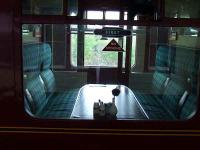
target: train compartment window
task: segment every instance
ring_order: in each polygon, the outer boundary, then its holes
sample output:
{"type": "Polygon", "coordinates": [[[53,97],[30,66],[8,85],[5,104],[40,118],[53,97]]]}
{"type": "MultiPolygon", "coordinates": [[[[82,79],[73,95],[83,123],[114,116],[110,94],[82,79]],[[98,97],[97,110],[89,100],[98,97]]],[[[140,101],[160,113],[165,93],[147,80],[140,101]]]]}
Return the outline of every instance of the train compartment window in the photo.
{"type": "Polygon", "coordinates": [[[93,29],[87,26],[91,24],[22,24],[22,31],[23,76],[24,92],[24,102],[26,111],[33,116],[40,118],[61,119],[87,119],[91,120],[96,119],[143,120],[168,120],[173,121],[190,119],[194,116],[197,110],[198,101],[198,94],[197,94],[200,63],[200,48],[198,44],[199,36],[195,34],[198,32],[198,28],[190,27],[167,27],[145,26],[129,26],[122,28],[131,30],[131,34],[127,36],[117,37],[109,37],[95,34],[93,29]],[[106,52],[102,51],[111,40],[115,40],[124,50],[124,52],[106,52]],[[41,28],[40,36],[32,36],[39,34],[33,33],[36,28],[41,28]],[[188,34],[189,30],[193,34],[188,34]]]}

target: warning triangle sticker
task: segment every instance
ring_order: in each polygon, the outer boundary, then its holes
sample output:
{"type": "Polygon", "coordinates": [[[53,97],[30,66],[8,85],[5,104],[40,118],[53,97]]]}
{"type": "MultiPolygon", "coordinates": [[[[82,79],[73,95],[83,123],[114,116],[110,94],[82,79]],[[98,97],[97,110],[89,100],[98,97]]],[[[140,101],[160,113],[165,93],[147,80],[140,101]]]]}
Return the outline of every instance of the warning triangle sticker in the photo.
{"type": "Polygon", "coordinates": [[[115,40],[116,39],[112,39],[111,42],[101,51],[113,51],[120,52],[124,52],[124,51],[120,46],[115,40]]]}

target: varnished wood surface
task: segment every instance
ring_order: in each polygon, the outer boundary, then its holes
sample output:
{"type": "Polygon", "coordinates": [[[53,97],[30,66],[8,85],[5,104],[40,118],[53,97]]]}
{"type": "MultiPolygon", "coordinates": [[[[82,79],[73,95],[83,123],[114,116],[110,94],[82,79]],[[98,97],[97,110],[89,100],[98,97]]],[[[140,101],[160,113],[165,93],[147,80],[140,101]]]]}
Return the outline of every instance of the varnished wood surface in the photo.
{"type": "Polygon", "coordinates": [[[112,90],[118,86],[120,90],[120,94],[115,99],[115,103],[118,110],[117,117],[117,119],[132,119],[137,120],[144,119],[148,119],[148,117],[139,103],[135,97],[134,93],[127,87],[123,85],[117,85],[91,84],[87,84],[80,89],[79,94],[76,101],[71,117],[73,119],[93,119],[93,106],[94,102],[98,102],[100,100],[104,102],[105,103],[112,102],[113,95],[112,94],[112,90]]]}

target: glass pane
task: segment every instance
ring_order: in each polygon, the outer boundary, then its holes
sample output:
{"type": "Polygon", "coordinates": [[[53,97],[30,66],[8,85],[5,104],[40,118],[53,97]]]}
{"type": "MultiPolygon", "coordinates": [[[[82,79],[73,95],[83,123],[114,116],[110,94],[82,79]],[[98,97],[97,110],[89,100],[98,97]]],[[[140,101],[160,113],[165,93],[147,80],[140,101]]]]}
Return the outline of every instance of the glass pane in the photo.
{"type": "MultiPolygon", "coordinates": [[[[123,37],[123,48],[126,52],[127,51],[126,48],[126,37],[123,37]]],[[[126,56],[127,53],[123,53],[123,65],[122,63],[123,68],[125,68],[125,64],[126,56]]]]}
{"type": "Polygon", "coordinates": [[[62,15],[63,11],[63,0],[55,0],[57,1],[51,0],[22,0],[22,13],[24,14],[41,15],[62,15]]]}
{"type": "Polygon", "coordinates": [[[54,119],[83,119],[92,120],[96,119],[133,120],[164,120],[171,121],[186,120],[194,117],[197,110],[198,98],[197,91],[199,83],[198,78],[199,74],[200,62],[199,28],[191,27],[130,27],[132,31],[132,43],[128,42],[130,37],[117,38],[109,38],[94,34],[93,30],[87,30],[86,25],[54,24],[24,24],[22,27],[22,39],[23,73],[24,101],[26,112],[35,117],[43,119],[45,118],[54,119]],[[118,52],[105,52],[101,50],[113,39],[120,43],[126,42],[122,47],[126,50],[123,54],[124,63],[127,53],[126,44],[130,44],[132,53],[130,66],[128,75],[124,72],[119,72],[117,67],[118,61],[118,52]],[[37,27],[43,28],[39,35],[42,40],[38,41],[26,34],[30,32],[37,27]],[[117,79],[119,76],[123,76],[122,80],[117,79]]]}
{"type": "Polygon", "coordinates": [[[103,11],[87,11],[87,19],[103,19],[103,11]]]}
{"type": "Polygon", "coordinates": [[[200,9],[199,4],[200,6],[200,1],[198,0],[166,0],[165,3],[165,12],[167,17],[174,18],[200,18],[200,9]]]}
{"type": "Polygon", "coordinates": [[[77,33],[73,34],[71,34],[71,65],[75,67],[77,66],[77,33]]]}
{"type": "MultiPolygon", "coordinates": [[[[132,42],[131,57],[131,64],[132,70],[135,66],[135,59],[136,55],[135,57],[136,47],[136,37],[135,33],[133,33],[132,38],[132,42]]],[[[126,50],[126,37],[124,37],[123,40],[123,49],[126,50]]],[[[126,55],[124,52],[123,57],[123,68],[125,68],[125,59],[126,55]]]]}
{"type": "MultiPolygon", "coordinates": [[[[110,38],[105,40],[104,38],[103,40],[101,36],[99,36],[90,34],[86,34],[85,37],[85,54],[84,58],[85,62],[84,63],[85,66],[107,66],[117,67],[118,61],[118,53],[114,52],[104,52],[102,51],[108,44],[112,39],[110,38]]],[[[116,41],[118,41],[117,38],[116,41]]]]}
{"type": "Polygon", "coordinates": [[[197,83],[199,67],[200,53],[200,48],[197,44],[199,38],[197,34],[198,30],[197,28],[187,27],[150,27],[150,29],[145,27],[139,27],[134,31],[136,34],[136,52],[135,67],[131,69],[133,70],[129,77],[129,88],[132,89],[140,103],[149,117],[154,120],[186,120],[194,115],[197,110],[197,83]],[[149,55],[149,60],[148,64],[152,66],[146,69],[145,58],[145,52],[148,49],[149,55]],[[163,108],[158,103],[162,104],[169,110],[172,115],[167,115],[163,112],[163,108]],[[149,40],[149,46],[145,45],[149,40]],[[159,110],[156,109],[159,107],[159,110]]]}
{"type": "Polygon", "coordinates": [[[88,30],[89,29],[94,29],[92,30],[97,29],[102,29],[103,26],[101,25],[87,25],[88,30]]]}
{"type": "Polygon", "coordinates": [[[128,18],[128,12],[124,12],[124,20],[127,20],[128,18]]]}
{"type": "Polygon", "coordinates": [[[23,42],[24,44],[27,43],[39,43],[41,41],[42,35],[42,26],[39,24],[30,25],[24,24],[22,27],[23,42]]]}
{"type": "Polygon", "coordinates": [[[120,18],[120,12],[116,11],[106,11],[105,14],[105,19],[108,20],[119,20],[120,18]]]}
{"type": "Polygon", "coordinates": [[[134,67],[135,63],[135,58],[136,44],[136,35],[133,35],[132,38],[132,50],[131,55],[132,53],[131,60],[131,66],[134,67]]]}

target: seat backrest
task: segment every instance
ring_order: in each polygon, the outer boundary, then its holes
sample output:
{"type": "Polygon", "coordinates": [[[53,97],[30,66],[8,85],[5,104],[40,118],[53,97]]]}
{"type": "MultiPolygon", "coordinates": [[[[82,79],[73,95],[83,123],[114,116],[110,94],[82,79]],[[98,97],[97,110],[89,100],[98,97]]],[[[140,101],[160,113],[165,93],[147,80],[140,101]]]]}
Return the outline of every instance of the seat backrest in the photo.
{"type": "Polygon", "coordinates": [[[36,115],[39,111],[40,112],[47,103],[46,95],[45,91],[45,87],[41,80],[41,77],[39,76],[36,77],[31,79],[28,80],[30,81],[27,81],[25,88],[25,96],[27,101],[29,105],[29,107],[32,113],[36,115]]]}
{"type": "Polygon", "coordinates": [[[41,43],[37,43],[33,44],[29,44],[23,45],[23,67],[24,85],[25,109],[29,114],[33,114],[35,115],[45,106],[47,102],[45,90],[45,86],[43,81],[40,75],[40,73],[42,61],[41,62],[43,44],[41,43]]]}
{"type": "Polygon", "coordinates": [[[178,77],[173,76],[175,75],[171,75],[171,78],[164,91],[162,98],[162,102],[166,108],[176,116],[177,110],[178,105],[180,100],[184,93],[186,89],[186,85],[183,83],[186,83],[180,80],[183,80],[178,77]]]}
{"type": "Polygon", "coordinates": [[[42,55],[41,60],[42,58],[41,73],[40,72],[42,79],[44,82],[46,89],[46,93],[47,97],[49,97],[55,92],[56,88],[56,84],[54,74],[53,75],[51,64],[52,66],[52,52],[50,47],[49,44],[43,44],[42,55]]]}
{"type": "Polygon", "coordinates": [[[169,57],[170,47],[167,45],[158,45],[158,48],[156,52],[155,69],[155,71],[153,75],[152,81],[152,85],[151,90],[152,88],[152,94],[155,94],[162,95],[167,82],[168,82],[169,78],[168,76],[169,76],[170,61],[169,57]]]}
{"type": "Polygon", "coordinates": [[[167,74],[162,73],[155,71],[157,72],[154,72],[152,80],[152,84],[151,88],[152,90],[151,89],[151,94],[162,95],[166,85],[169,79],[167,75],[167,74]]]}
{"type": "Polygon", "coordinates": [[[28,78],[32,78],[39,75],[40,71],[41,61],[40,57],[41,58],[40,44],[26,44],[24,45],[23,46],[23,70],[24,78],[25,82],[28,78]]]}
{"type": "Polygon", "coordinates": [[[197,90],[197,77],[199,69],[199,61],[200,51],[190,48],[180,47],[176,47],[160,46],[157,51],[156,58],[156,70],[154,74],[152,82],[154,87],[154,89],[158,91],[160,89],[164,90],[162,98],[162,102],[166,108],[170,110],[176,117],[181,119],[188,118],[196,111],[197,98],[196,94],[197,90]],[[166,77],[169,77],[169,81],[164,88],[162,88],[164,83],[166,77]],[[169,73],[167,73],[167,70],[163,71],[165,68],[169,68],[170,75],[169,73]],[[190,80],[190,81],[188,85],[188,80],[190,80]]]}
{"type": "Polygon", "coordinates": [[[170,64],[170,60],[169,56],[170,58],[169,52],[170,54],[170,47],[167,45],[158,45],[158,48],[156,52],[155,68],[155,70],[159,72],[168,73],[169,71],[170,64]]]}
{"type": "Polygon", "coordinates": [[[185,78],[190,78],[191,82],[191,86],[193,93],[196,93],[197,86],[197,82],[198,74],[199,70],[200,50],[195,49],[193,48],[177,47],[176,50],[176,56],[174,69],[174,73],[185,78]]]}
{"type": "Polygon", "coordinates": [[[190,93],[187,98],[184,102],[180,107],[180,109],[178,113],[178,118],[181,119],[188,119],[192,118],[195,114],[197,110],[197,105],[198,107],[197,102],[197,96],[192,93],[190,93]]]}
{"type": "Polygon", "coordinates": [[[179,103],[178,112],[178,117],[181,119],[187,119],[191,117],[196,112],[197,108],[197,88],[199,67],[200,55],[200,50],[195,48],[181,47],[176,47],[176,55],[174,69],[174,73],[184,78],[189,81],[189,84],[188,84],[186,89],[188,93],[188,95],[186,99],[181,103],[179,103]]]}

